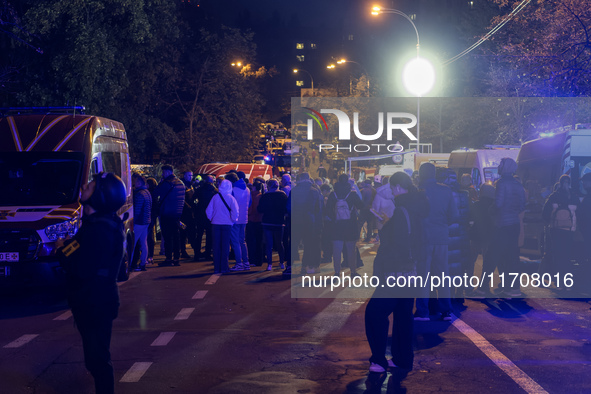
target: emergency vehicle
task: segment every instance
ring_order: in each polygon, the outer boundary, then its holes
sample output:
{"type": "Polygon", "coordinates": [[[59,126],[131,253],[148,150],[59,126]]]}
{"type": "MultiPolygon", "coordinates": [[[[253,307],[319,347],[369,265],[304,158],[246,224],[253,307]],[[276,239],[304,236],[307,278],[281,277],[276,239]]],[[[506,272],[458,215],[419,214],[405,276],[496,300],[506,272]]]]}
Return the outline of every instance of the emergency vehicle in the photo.
{"type": "Polygon", "coordinates": [[[2,189],[0,196],[0,280],[9,283],[13,281],[35,284],[45,284],[61,277],[62,273],[55,255],[55,240],[76,234],[79,228],[82,209],[79,199],[81,186],[91,181],[93,173],[110,172],[119,176],[126,186],[127,200],[118,213],[124,219],[126,235],[126,251],[119,280],[127,280],[129,272],[128,258],[130,245],[134,245],[131,173],[126,132],[122,124],[113,120],[84,114],[84,107],[50,107],[6,108],[0,109],[0,182],[2,189]]]}
{"type": "Polygon", "coordinates": [[[353,163],[363,163],[364,166],[368,163],[373,165],[374,171],[369,171],[371,167],[361,167],[364,170],[366,178],[378,175],[381,177],[386,176],[390,176],[397,172],[406,172],[410,176],[419,169],[420,165],[425,162],[433,163],[437,167],[446,167],[450,156],[450,153],[421,153],[413,150],[403,152],[372,156],[348,157],[345,172],[351,173],[355,171],[355,167],[352,167],[353,163]]]}
{"type": "Polygon", "coordinates": [[[204,164],[197,168],[195,175],[211,175],[215,177],[222,177],[230,171],[233,170],[245,172],[246,177],[250,180],[260,176],[266,180],[270,179],[273,175],[273,170],[271,166],[267,164],[239,163],[207,163],[209,164],[204,164]]]}
{"type": "Polygon", "coordinates": [[[457,174],[459,180],[463,174],[470,174],[471,176],[473,185],[479,190],[481,184],[486,183],[493,184],[499,177],[497,169],[500,163],[501,159],[507,157],[516,160],[519,153],[519,146],[497,145],[487,145],[485,149],[467,149],[465,148],[452,151],[449,157],[448,168],[453,169],[457,174]]]}
{"type": "MultiPolygon", "coordinates": [[[[552,192],[561,175],[568,174],[571,178],[571,189],[581,197],[586,194],[579,179],[585,174],[591,172],[591,124],[577,124],[573,126],[568,126],[542,133],[540,138],[524,143],[517,158],[518,169],[517,174],[526,190],[527,200],[524,221],[525,240],[521,251],[523,255],[540,258],[543,253],[544,246],[543,241],[544,224],[542,218],[542,209],[546,199],[552,192]]],[[[575,246],[575,254],[581,253],[582,249],[580,243],[575,246]]],[[[575,255],[576,260],[581,258],[575,255]]]]}

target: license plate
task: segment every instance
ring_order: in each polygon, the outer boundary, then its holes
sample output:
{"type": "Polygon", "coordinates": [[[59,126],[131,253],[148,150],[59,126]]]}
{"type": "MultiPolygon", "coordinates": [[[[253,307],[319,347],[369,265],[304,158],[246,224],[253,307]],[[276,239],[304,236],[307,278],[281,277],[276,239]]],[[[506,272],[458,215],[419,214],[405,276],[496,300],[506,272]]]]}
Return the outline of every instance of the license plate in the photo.
{"type": "Polygon", "coordinates": [[[0,252],[0,262],[17,262],[19,259],[19,252],[0,252]]]}

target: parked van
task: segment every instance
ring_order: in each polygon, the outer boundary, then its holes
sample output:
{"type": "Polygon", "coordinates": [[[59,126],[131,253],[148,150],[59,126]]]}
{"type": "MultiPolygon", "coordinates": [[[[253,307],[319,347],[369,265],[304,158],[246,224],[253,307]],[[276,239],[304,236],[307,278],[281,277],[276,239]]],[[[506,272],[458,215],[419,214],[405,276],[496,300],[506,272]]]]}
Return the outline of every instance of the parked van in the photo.
{"type": "Polygon", "coordinates": [[[472,183],[478,190],[481,184],[486,183],[493,184],[499,177],[497,168],[500,163],[501,159],[507,157],[516,160],[519,153],[519,147],[515,146],[495,145],[490,145],[485,149],[461,149],[452,151],[449,157],[448,168],[455,170],[459,180],[463,174],[470,174],[472,178],[472,183]]]}
{"type": "MultiPolygon", "coordinates": [[[[552,192],[561,175],[568,174],[571,178],[571,187],[580,198],[586,194],[579,179],[585,174],[591,172],[591,124],[577,124],[573,127],[568,126],[542,134],[542,138],[537,139],[524,143],[517,159],[518,168],[517,172],[526,190],[527,199],[524,223],[525,239],[521,254],[540,259],[544,249],[543,240],[544,225],[542,219],[542,208],[547,198],[552,192]]],[[[575,247],[575,253],[580,253],[582,249],[580,244],[575,247]]]]}
{"type": "Polygon", "coordinates": [[[84,107],[34,107],[30,108],[0,108],[0,182],[2,189],[0,196],[0,281],[38,284],[49,283],[63,275],[55,255],[55,240],[76,234],[83,211],[79,199],[81,186],[91,181],[94,173],[111,172],[121,177],[126,186],[127,200],[123,207],[118,211],[125,223],[127,253],[122,264],[120,280],[127,279],[129,271],[129,245],[133,245],[133,217],[131,175],[127,139],[124,127],[121,123],[104,118],[84,114],[84,107]]]}

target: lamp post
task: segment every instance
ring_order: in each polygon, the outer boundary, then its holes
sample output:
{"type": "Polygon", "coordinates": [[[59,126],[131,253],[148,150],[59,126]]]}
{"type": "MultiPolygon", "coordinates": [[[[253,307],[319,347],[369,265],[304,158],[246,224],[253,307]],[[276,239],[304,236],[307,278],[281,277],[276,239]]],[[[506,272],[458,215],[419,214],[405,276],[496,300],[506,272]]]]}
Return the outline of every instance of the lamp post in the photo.
{"type": "Polygon", "coordinates": [[[300,71],[304,72],[308,74],[311,80],[311,84],[312,96],[314,96],[314,84],[312,75],[306,70],[302,69],[293,69],[293,72],[297,74],[300,71]]]}
{"type": "Polygon", "coordinates": [[[337,60],[337,64],[353,63],[359,66],[363,71],[367,77],[367,81],[368,97],[370,96],[370,83],[369,74],[363,65],[355,61],[349,60],[343,58],[338,61],[337,60]]]}
{"type": "Polygon", "coordinates": [[[428,93],[433,87],[435,80],[435,70],[431,63],[425,59],[420,57],[420,40],[417,28],[413,21],[408,15],[401,11],[396,9],[383,9],[378,6],[373,6],[371,15],[390,14],[394,14],[402,16],[410,22],[415,31],[417,40],[416,49],[417,52],[416,57],[409,61],[405,66],[403,72],[403,80],[406,90],[417,97],[417,150],[421,153],[420,136],[420,97],[428,93]]]}

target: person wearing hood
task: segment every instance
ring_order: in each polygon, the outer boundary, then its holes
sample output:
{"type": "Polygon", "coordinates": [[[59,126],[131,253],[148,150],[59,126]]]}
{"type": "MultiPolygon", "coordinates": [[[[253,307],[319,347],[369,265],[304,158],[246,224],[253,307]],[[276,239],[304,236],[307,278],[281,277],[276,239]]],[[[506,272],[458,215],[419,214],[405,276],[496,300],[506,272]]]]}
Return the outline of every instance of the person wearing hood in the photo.
{"type": "Polygon", "coordinates": [[[238,203],[239,211],[238,221],[232,226],[231,237],[231,245],[234,252],[236,264],[232,269],[234,271],[250,270],[249,258],[248,254],[247,245],[245,240],[246,234],[246,226],[248,222],[248,210],[251,203],[251,193],[245,182],[245,173],[241,171],[240,172],[227,174],[226,179],[233,183],[233,188],[232,194],[238,203]]]}
{"type": "Polygon", "coordinates": [[[372,203],[372,212],[380,216],[376,218],[376,227],[378,231],[378,235],[386,222],[392,217],[395,208],[394,197],[391,186],[388,182],[388,178],[385,176],[382,180],[383,185],[376,189],[376,195],[372,203]]]}
{"type": "MultiPolygon", "coordinates": [[[[449,226],[459,214],[452,191],[449,186],[436,182],[436,176],[437,170],[434,164],[426,162],[421,165],[419,169],[420,187],[425,193],[429,202],[429,214],[424,221],[425,246],[423,255],[419,262],[419,274],[426,278],[429,273],[440,275],[449,275],[448,256],[449,234],[449,226]]],[[[450,287],[442,286],[438,291],[438,304],[441,317],[444,321],[451,321],[451,316],[450,287]]],[[[430,321],[428,300],[429,288],[421,288],[421,298],[416,299],[416,312],[415,321],[430,321]]]]}
{"type": "Polygon", "coordinates": [[[291,175],[289,174],[284,174],[283,176],[282,174],[280,191],[281,190],[289,197],[291,190],[291,175]]]}
{"type": "Polygon", "coordinates": [[[233,225],[237,222],[239,215],[239,208],[235,198],[232,195],[232,186],[231,182],[227,180],[223,180],[220,184],[219,193],[213,196],[206,210],[206,214],[212,225],[213,247],[213,251],[214,273],[226,273],[230,271],[228,260],[230,244],[231,230],[233,225]]]}
{"type": "Polygon", "coordinates": [[[134,252],[130,261],[135,262],[137,257],[135,255],[137,251],[136,247],[139,243],[140,260],[139,267],[135,270],[145,271],[148,257],[148,229],[151,223],[152,199],[151,195],[146,184],[145,178],[137,172],[132,175],[133,192],[134,227],[135,244],[133,248],[134,252]]]}
{"type": "MultiPolygon", "coordinates": [[[[403,172],[396,172],[389,180],[389,186],[395,198],[395,208],[391,219],[386,219],[380,233],[382,239],[374,261],[374,274],[383,283],[387,277],[416,276],[416,264],[423,248],[423,221],[429,213],[429,202],[423,192],[418,192],[409,175],[403,172]]],[[[365,324],[366,334],[371,351],[369,372],[384,373],[388,367],[397,367],[407,371],[412,369],[414,356],[413,349],[413,291],[378,286],[367,305],[365,312],[365,324]],[[385,356],[388,338],[389,314],[393,314],[393,320],[391,348],[392,360],[386,360],[385,356]]]]}
{"type": "Polygon", "coordinates": [[[517,169],[517,163],[511,158],[502,158],[498,168],[498,172],[500,176],[495,185],[495,202],[494,206],[495,216],[495,229],[492,246],[495,261],[500,273],[505,273],[505,288],[499,288],[497,295],[505,295],[509,297],[517,297],[521,296],[519,280],[510,280],[509,273],[518,273],[519,261],[519,241],[521,222],[520,216],[525,210],[525,191],[522,185],[514,176],[517,169]]]}
{"type": "Polygon", "coordinates": [[[322,226],[321,205],[321,195],[317,186],[311,181],[308,173],[304,172],[299,175],[296,186],[292,188],[291,195],[292,240],[294,247],[294,256],[295,260],[299,260],[299,251],[296,246],[302,241],[304,248],[302,259],[302,267],[306,267],[306,273],[311,274],[316,273],[320,265],[321,253],[321,230],[322,226]]]}
{"type": "MultiPolygon", "coordinates": [[[[444,179],[443,183],[451,188],[458,212],[458,214],[449,226],[448,264],[451,276],[462,276],[466,273],[472,275],[475,262],[471,256],[469,231],[470,213],[470,197],[468,191],[462,190],[458,181],[456,172],[452,169],[448,168],[444,173],[444,179]]],[[[464,288],[454,287],[455,293],[454,299],[463,303],[464,292],[464,288]]]]}
{"type": "MultiPolygon", "coordinates": [[[[483,261],[482,266],[483,272],[494,272],[496,268],[495,261],[491,259],[492,253],[491,246],[495,228],[493,215],[491,214],[494,203],[495,195],[495,186],[485,183],[480,186],[480,192],[478,200],[473,204],[472,209],[474,224],[472,228],[473,234],[473,238],[477,244],[477,248],[482,255],[483,261]]],[[[489,287],[486,283],[481,286],[473,289],[473,298],[482,298],[490,295],[489,287]]]]}
{"type": "Polygon", "coordinates": [[[326,208],[328,217],[332,224],[333,242],[333,260],[335,275],[340,275],[341,269],[341,256],[345,247],[346,251],[345,256],[346,263],[350,268],[352,277],[360,275],[356,272],[355,246],[359,236],[359,230],[357,216],[357,210],[363,209],[363,204],[356,190],[350,185],[348,174],[341,174],[338,181],[334,185],[334,192],[329,195],[326,208]],[[349,215],[342,215],[337,212],[338,206],[343,206],[349,215]],[[346,207],[342,202],[346,202],[346,207]]]}
{"type": "Polygon", "coordinates": [[[571,259],[573,252],[574,234],[577,224],[577,208],[579,204],[579,200],[571,190],[571,177],[565,174],[560,177],[558,189],[549,196],[544,205],[542,212],[542,217],[547,228],[548,236],[548,240],[546,243],[546,250],[543,267],[544,273],[548,273],[552,276],[560,272],[572,272],[571,259]]]}
{"type": "Polygon", "coordinates": [[[205,175],[201,184],[195,191],[194,198],[197,201],[196,206],[196,212],[195,217],[196,221],[195,252],[194,260],[212,260],[212,225],[206,214],[206,210],[211,200],[218,192],[217,188],[214,184],[216,179],[211,175],[205,175]],[[201,248],[204,232],[205,234],[205,249],[203,253],[201,252],[201,248]]]}

